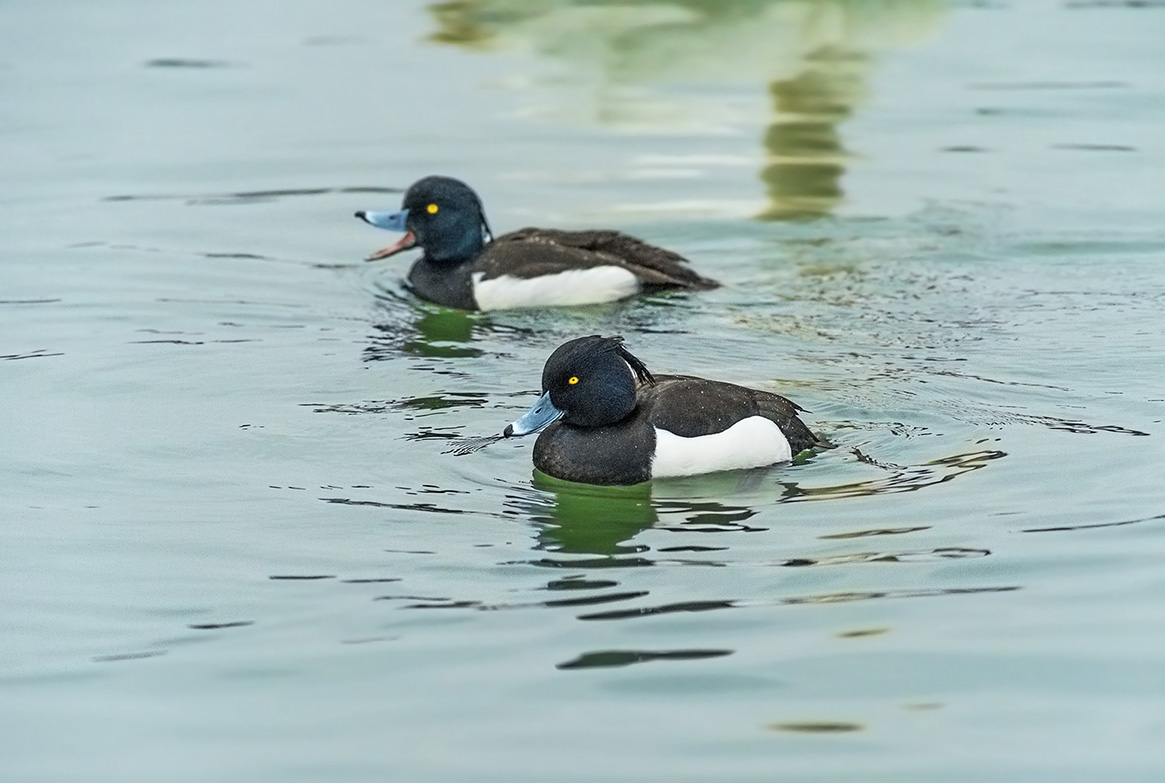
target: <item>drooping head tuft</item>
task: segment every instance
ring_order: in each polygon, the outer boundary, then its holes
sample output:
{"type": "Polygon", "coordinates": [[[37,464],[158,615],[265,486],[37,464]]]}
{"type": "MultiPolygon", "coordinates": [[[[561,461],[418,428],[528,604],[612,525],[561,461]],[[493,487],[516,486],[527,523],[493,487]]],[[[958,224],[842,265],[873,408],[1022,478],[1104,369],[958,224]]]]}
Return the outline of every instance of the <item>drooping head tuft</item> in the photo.
{"type": "Polygon", "coordinates": [[[607,337],[593,335],[565,342],[550,355],[543,369],[542,386],[556,408],[564,411],[563,422],[583,426],[600,426],[617,422],[629,415],[637,405],[636,383],[653,384],[654,379],[643,363],[623,346],[621,337],[607,337]]]}
{"type": "Polygon", "coordinates": [[[623,338],[620,336],[615,336],[607,339],[615,341],[614,349],[617,354],[627,362],[634,372],[637,378],[641,384],[652,385],[656,383],[655,379],[642,361],[627,350],[623,344],[623,338]]]}

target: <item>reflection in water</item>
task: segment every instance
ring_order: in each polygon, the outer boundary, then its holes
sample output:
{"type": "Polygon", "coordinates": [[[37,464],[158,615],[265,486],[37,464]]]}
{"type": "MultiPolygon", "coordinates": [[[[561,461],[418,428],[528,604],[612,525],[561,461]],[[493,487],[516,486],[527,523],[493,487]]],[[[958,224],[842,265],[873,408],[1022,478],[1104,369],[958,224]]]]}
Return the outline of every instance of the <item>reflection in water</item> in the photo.
{"type": "Polygon", "coordinates": [[[830,214],[843,198],[841,182],[846,156],[838,125],[851,115],[854,106],[864,93],[863,71],[867,59],[859,53],[831,47],[825,47],[806,59],[806,70],[789,79],[773,81],[769,87],[775,113],[764,140],[769,162],[760,175],[767,188],[769,207],[759,216],[763,219],[803,218],[830,214]]]}
{"type": "Polygon", "coordinates": [[[930,529],[930,526],[905,526],[907,527],[889,528],[876,528],[849,532],[823,535],[819,538],[826,539],[844,539],[861,538],[873,536],[895,535],[899,535],[922,531],[930,529]]]}
{"type": "Polygon", "coordinates": [[[680,513],[684,515],[684,520],[678,523],[657,525],[661,529],[676,532],[694,533],[739,532],[760,532],[768,529],[767,527],[751,526],[741,522],[759,513],[756,509],[724,505],[719,503],[697,502],[679,504],[660,502],[658,506],[661,510],[669,510],[673,513],[680,513]]]}
{"type": "Polygon", "coordinates": [[[730,655],[735,651],[722,649],[694,649],[690,650],[655,651],[621,650],[597,651],[583,654],[574,659],[557,665],[556,668],[562,670],[617,667],[652,661],[677,661],[706,659],[730,655]]]}
{"type": "Polygon", "coordinates": [[[843,198],[841,183],[847,157],[839,128],[864,98],[873,54],[917,41],[934,28],[946,5],[940,0],[770,0],[542,0],[459,0],[430,5],[438,27],[431,40],[479,51],[501,50],[531,52],[568,68],[535,78],[529,98],[536,112],[606,125],[695,130],[722,129],[739,121],[739,102],[726,103],[732,92],[690,89],[692,83],[751,86],[767,81],[772,102],[761,174],[770,200],[760,219],[799,218],[829,214],[843,198]]]}
{"type": "Polygon", "coordinates": [[[422,357],[441,358],[475,357],[483,355],[484,351],[470,345],[477,329],[489,326],[484,318],[478,314],[420,303],[413,298],[400,296],[392,292],[383,292],[379,295],[389,301],[387,306],[379,310],[383,317],[373,325],[374,332],[364,353],[365,361],[393,359],[403,354],[422,357]]]}
{"type": "Polygon", "coordinates": [[[802,486],[793,482],[781,482],[786,489],[781,502],[832,500],[844,498],[918,491],[926,487],[948,482],[960,476],[986,467],[989,463],[1007,456],[1006,452],[995,450],[987,450],[957,454],[914,466],[901,466],[873,460],[857,449],[853,449],[859,460],[891,473],[887,478],[818,487],[802,486]]]}
{"type": "MultiPolygon", "coordinates": [[[[404,583],[400,592],[376,597],[401,609],[495,611],[543,608],[573,611],[579,620],[617,620],[730,609],[1008,592],[1020,588],[1016,585],[899,589],[853,589],[810,594],[763,597],[731,595],[696,596],[689,600],[662,601],[643,589],[629,589],[610,576],[619,569],[651,567],[758,568],[880,568],[988,557],[990,550],[949,543],[938,547],[878,547],[876,540],[905,541],[899,537],[929,528],[917,525],[834,532],[817,538],[838,542],[825,553],[741,562],[731,550],[735,538],[723,534],[765,531],[765,510],[786,502],[838,500],[915,491],[944,484],[992,464],[1007,455],[998,449],[961,452],[917,465],[896,465],[850,448],[862,469],[884,472],[885,477],[817,487],[809,479],[822,473],[795,465],[721,473],[621,487],[599,487],[566,482],[534,472],[533,485],[514,485],[499,509],[470,490],[427,485],[379,490],[376,495],[327,494],[318,500],[330,504],[485,518],[531,524],[535,528],[534,556],[502,563],[551,569],[557,574],[523,599],[499,601],[476,595],[430,595],[412,591],[404,583]],[[657,546],[660,535],[681,534],[674,546],[657,546]],[[657,531],[650,541],[635,540],[649,530],[657,531]],[[861,541],[861,550],[848,547],[849,541],[861,541]],[[727,504],[717,498],[739,499],[727,504]]],[[[393,413],[409,418],[439,418],[459,408],[492,406],[491,395],[444,392],[383,403],[312,407],[322,413],[393,413]]],[[[729,655],[731,649],[589,650],[557,666],[567,669],[619,666],[635,663],[729,655]]],[[[299,580],[332,578],[314,574],[274,577],[299,580]]],[[[845,450],[837,449],[818,459],[844,458],[845,450]]],[[[429,432],[430,436],[452,438],[451,434],[429,432]]]]}
{"type": "Polygon", "coordinates": [[[581,620],[620,620],[679,613],[685,613],[773,605],[826,604],[889,599],[918,598],[1012,592],[1021,588],[1014,585],[961,588],[942,588],[911,590],[887,590],[828,593],[772,600],[739,599],[691,601],[584,614],[577,617],[581,620]]]}
{"type": "Polygon", "coordinates": [[[926,550],[891,552],[862,552],[815,558],[796,558],[778,562],[779,565],[795,567],[843,565],[857,563],[873,563],[877,562],[888,563],[925,562],[938,560],[961,559],[984,557],[991,555],[990,550],[958,547],[941,547],[926,550]]]}
{"type": "MultiPolygon", "coordinates": [[[[679,533],[759,532],[768,529],[753,522],[763,504],[831,500],[915,491],[943,484],[983,468],[1007,453],[993,450],[960,453],[914,466],[902,466],[873,460],[854,449],[859,461],[889,473],[888,477],[835,485],[815,486],[787,479],[793,471],[785,466],[719,473],[679,480],[648,482],[628,487],[590,486],[556,479],[534,471],[534,486],[543,493],[511,495],[505,504],[540,526],[536,550],[555,553],[600,555],[598,560],[544,558],[534,561],[537,565],[560,568],[648,566],[675,563],[687,565],[728,566],[731,560],[663,560],[646,557],[649,547],[628,542],[648,528],[679,533]],[[732,497],[764,488],[767,478],[780,493],[752,505],[731,505],[698,497],[732,497]],[[691,499],[655,498],[652,491],[663,488],[691,499]]],[[[790,567],[819,566],[880,562],[905,563],[990,556],[989,550],[953,546],[925,550],[863,551],[816,558],[791,558],[769,564],[790,567]]],[[[845,539],[916,532],[927,526],[836,533],[822,538],[845,539]]],[[[722,552],[726,547],[687,545],[658,549],[661,554],[722,552]]]]}
{"type": "MultiPolygon", "coordinates": [[[[653,484],[649,482],[627,487],[592,486],[563,481],[535,471],[534,486],[549,493],[535,499],[521,498],[515,503],[529,519],[544,525],[539,534],[538,549],[543,551],[608,556],[608,566],[653,565],[657,562],[641,557],[621,558],[617,555],[640,555],[649,549],[643,545],[632,545],[625,542],[649,528],[682,533],[753,532],[768,528],[747,526],[744,522],[760,512],[755,508],[704,500],[653,500],[653,484]]],[[[705,490],[715,486],[726,491],[711,493],[719,496],[732,496],[735,490],[754,484],[757,476],[767,473],[768,468],[751,471],[737,471],[699,477],[698,481],[705,490]]],[[[671,548],[670,552],[719,552],[723,547],[689,546],[671,548]]],[[[578,566],[578,559],[563,560],[543,559],[538,564],[552,567],[557,565],[578,566]]]]}
{"type": "Polygon", "coordinates": [[[1089,523],[1070,525],[1064,525],[1025,529],[1021,531],[1027,533],[1052,532],[1061,532],[1123,526],[1141,524],[1147,522],[1158,522],[1165,519],[1165,514],[1152,516],[1138,519],[1111,522],[1089,523]]]}
{"type": "MultiPolygon", "coordinates": [[[[410,496],[442,495],[442,506],[415,497],[374,499],[337,496],[319,498],[331,504],[490,517],[511,523],[523,520],[535,526],[534,558],[500,563],[553,569],[555,576],[516,600],[496,596],[432,594],[399,581],[400,591],[374,596],[382,604],[402,611],[487,612],[545,609],[570,611],[579,621],[614,621],[738,609],[1008,593],[1021,588],[1014,584],[885,589],[834,589],[828,592],[775,595],[698,595],[684,601],[621,585],[612,569],[649,567],[778,568],[884,568],[991,556],[990,550],[952,545],[929,548],[877,549],[869,545],[879,537],[908,535],[928,527],[879,528],[818,537],[838,541],[827,554],[743,562],[730,551],[733,539],[723,533],[767,530],[758,523],[766,506],[796,500],[845,500],[860,496],[896,493],[940,485],[990,464],[1005,455],[994,450],[955,454],[917,466],[899,466],[862,458],[861,463],[892,474],[887,478],[819,488],[787,479],[798,474],[797,466],[722,473],[670,482],[649,482],[628,487],[600,487],[565,482],[535,472],[533,486],[514,486],[501,507],[480,508],[481,494],[426,485],[418,489],[395,487],[410,496]],[[658,547],[635,539],[648,530],[684,535],[679,545],[658,547]],[[862,551],[836,551],[853,539],[866,544],[862,551]],[[729,504],[707,498],[748,497],[747,501],[729,504]],[[695,544],[692,537],[708,538],[709,545],[695,544]]],[[[620,667],[643,663],[700,660],[732,655],[735,650],[712,643],[707,646],[584,650],[555,665],[560,670],[620,667]]],[[[438,416],[458,405],[481,405],[485,400],[467,394],[457,399],[441,395],[400,401],[394,409],[438,416]]],[[[861,629],[841,636],[876,635],[885,629],[861,629]]],[[[297,579],[330,577],[305,574],[297,579]]],[[[734,580],[716,580],[722,588],[734,580]]],[[[395,582],[397,576],[375,581],[395,582]]]]}
{"type": "Polygon", "coordinates": [[[355,186],[351,187],[324,187],[277,189],[218,193],[178,193],[120,194],[104,197],[102,201],[113,202],[157,201],[182,201],[188,206],[211,205],[242,205],[272,202],[291,197],[312,197],[333,194],[398,194],[403,192],[398,188],[367,186],[355,186]]]}
{"type": "MultiPolygon", "coordinates": [[[[540,323],[533,327],[518,326],[494,321],[489,315],[481,312],[450,309],[418,300],[410,294],[384,288],[376,283],[374,292],[378,305],[368,344],[364,351],[364,361],[387,361],[409,356],[425,359],[452,359],[483,356],[489,352],[477,346],[499,336],[508,344],[533,338],[542,339],[548,331],[573,336],[572,325],[553,324],[545,330],[540,323]]],[[[436,373],[462,375],[450,365],[436,373]]],[[[432,369],[427,363],[424,369],[432,369]]]]}
{"type": "Polygon", "coordinates": [[[651,499],[651,485],[647,483],[626,487],[594,487],[566,482],[535,472],[535,486],[548,491],[553,498],[550,504],[532,504],[525,500],[525,511],[533,521],[544,525],[539,534],[537,548],[545,551],[610,556],[636,554],[646,551],[647,547],[623,543],[658,522],[658,515],[651,499]]]}
{"type": "Polygon", "coordinates": [[[682,309],[683,295],[657,294],[645,298],[574,307],[488,313],[450,309],[419,300],[389,278],[369,275],[368,288],[376,306],[363,356],[364,361],[389,361],[405,358],[425,360],[412,368],[439,374],[466,377],[456,361],[444,362],[426,361],[487,356],[509,356],[507,350],[519,343],[537,344],[542,349],[548,343],[566,341],[596,328],[596,322],[613,333],[644,332],[686,334],[675,323],[677,309],[682,309]]]}
{"type": "Polygon", "coordinates": [[[489,401],[483,395],[465,392],[440,392],[432,395],[384,401],[363,401],[359,403],[300,403],[301,407],[310,407],[314,413],[338,413],[351,415],[362,414],[380,414],[390,411],[412,412],[406,419],[438,414],[447,409],[461,407],[486,407],[489,401]]]}
{"type": "Polygon", "coordinates": [[[117,662],[143,659],[161,656],[167,654],[168,650],[152,650],[146,651],[117,654],[93,656],[91,660],[96,663],[117,662]]]}
{"type": "Polygon", "coordinates": [[[448,357],[481,355],[481,350],[443,345],[449,343],[463,344],[471,340],[474,323],[464,311],[443,309],[432,312],[428,312],[415,322],[418,338],[404,345],[404,351],[419,355],[448,357]]]}
{"type": "Polygon", "coordinates": [[[778,731],[818,734],[832,734],[854,732],[863,730],[864,726],[860,723],[833,721],[805,721],[801,722],[793,722],[772,724],[769,728],[778,731]]]}
{"type": "MultiPolygon", "coordinates": [[[[300,403],[301,407],[310,408],[313,413],[335,413],[349,415],[380,415],[391,412],[403,412],[403,421],[410,422],[438,417],[450,409],[463,408],[483,408],[492,405],[484,395],[470,392],[442,392],[420,397],[405,397],[393,400],[367,400],[354,403],[300,403]]],[[[500,440],[501,436],[465,438],[461,425],[434,426],[425,424],[418,424],[415,430],[409,431],[400,436],[403,440],[414,441],[438,440],[452,445],[444,453],[470,453],[500,440]]],[[[439,492],[453,494],[458,490],[443,490],[439,492]]]]}

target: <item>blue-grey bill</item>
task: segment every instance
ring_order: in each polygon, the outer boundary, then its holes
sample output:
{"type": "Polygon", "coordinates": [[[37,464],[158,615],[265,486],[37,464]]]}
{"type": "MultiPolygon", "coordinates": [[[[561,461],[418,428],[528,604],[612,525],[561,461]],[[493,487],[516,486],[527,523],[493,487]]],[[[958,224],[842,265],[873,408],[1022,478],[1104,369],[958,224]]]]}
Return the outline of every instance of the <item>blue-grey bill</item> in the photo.
{"type": "Polygon", "coordinates": [[[355,214],[364,221],[379,228],[396,232],[405,232],[408,209],[403,209],[396,212],[382,212],[362,211],[355,214]]]}
{"type": "Polygon", "coordinates": [[[539,431],[563,416],[564,412],[556,408],[551,402],[549,392],[545,392],[535,403],[528,412],[507,426],[503,433],[506,437],[527,435],[539,431]]]}

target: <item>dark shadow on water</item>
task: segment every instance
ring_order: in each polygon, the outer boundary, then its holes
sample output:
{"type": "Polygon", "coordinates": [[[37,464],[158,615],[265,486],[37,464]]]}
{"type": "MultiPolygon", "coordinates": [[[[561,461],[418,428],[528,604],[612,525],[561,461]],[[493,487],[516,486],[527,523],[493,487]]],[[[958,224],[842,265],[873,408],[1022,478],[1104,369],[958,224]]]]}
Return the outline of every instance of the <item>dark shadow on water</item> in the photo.
{"type": "Polygon", "coordinates": [[[167,654],[168,650],[152,650],[146,651],[96,656],[91,658],[92,662],[101,663],[127,661],[144,659],[162,656],[167,654]]]}
{"type": "Polygon", "coordinates": [[[331,194],[354,194],[363,193],[396,194],[404,192],[401,188],[370,186],[350,186],[346,187],[325,187],[258,190],[227,193],[193,194],[121,194],[104,197],[101,201],[112,202],[163,201],[180,201],[189,206],[198,205],[239,205],[272,202],[291,197],[312,197],[331,194]]]}
{"type": "Polygon", "coordinates": [[[314,413],[336,413],[349,415],[368,414],[381,414],[389,412],[405,412],[407,421],[412,418],[435,414],[440,411],[461,407],[480,408],[491,407],[489,399],[483,395],[471,392],[439,392],[432,395],[420,397],[406,397],[395,400],[377,400],[354,403],[300,403],[301,407],[311,408],[314,413]]]}
{"type": "Polygon", "coordinates": [[[1021,532],[1028,533],[1062,532],[1126,526],[1165,520],[1165,513],[1154,516],[1136,519],[1111,522],[1085,523],[1081,524],[1052,526],[1025,529],[1021,532]]]}
{"type": "Polygon", "coordinates": [[[1019,590],[1019,586],[1008,585],[988,587],[917,589],[840,592],[809,595],[771,600],[739,599],[690,601],[585,614],[577,616],[581,620],[620,620],[680,613],[700,612],[751,607],[768,606],[841,603],[860,601],[1001,593],[1019,590]]]}
{"type": "Polygon", "coordinates": [[[240,64],[219,60],[184,58],[170,57],[172,58],[159,58],[150,60],[144,63],[145,68],[194,69],[208,69],[241,67],[240,64]]]}
{"type": "Polygon", "coordinates": [[[716,649],[690,649],[688,650],[652,651],[634,650],[610,650],[585,653],[569,661],[555,665],[558,670],[571,670],[597,668],[621,667],[639,663],[658,661],[677,661],[700,660],[727,656],[733,654],[734,650],[716,649]]]}
{"type": "Polygon", "coordinates": [[[363,400],[352,402],[305,402],[298,405],[319,414],[364,415],[378,416],[396,413],[399,420],[406,423],[416,423],[414,428],[398,436],[403,441],[443,441],[447,446],[440,451],[442,455],[467,456],[505,439],[500,433],[481,436],[467,436],[462,430],[465,425],[455,424],[441,425],[441,417],[450,410],[471,409],[491,409],[508,411],[497,418],[504,420],[513,406],[498,399],[530,399],[534,392],[525,390],[505,394],[467,391],[451,391],[440,390],[428,395],[382,400],[363,400]]]}
{"type": "Polygon", "coordinates": [[[865,725],[854,722],[830,721],[803,721],[799,722],[777,723],[771,724],[768,728],[777,731],[814,734],[837,734],[864,731],[865,725]]]}
{"type": "Polygon", "coordinates": [[[38,349],[25,353],[21,353],[0,355],[0,360],[10,361],[37,358],[45,358],[66,355],[62,352],[49,352],[45,349],[38,349]]]}
{"type": "Polygon", "coordinates": [[[443,515],[502,516],[489,514],[479,510],[458,508],[426,502],[396,503],[367,499],[361,499],[345,497],[320,497],[321,501],[329,504],[344,505],[358,507],[379,508],[393,510],[413,511],[443,515]]]}

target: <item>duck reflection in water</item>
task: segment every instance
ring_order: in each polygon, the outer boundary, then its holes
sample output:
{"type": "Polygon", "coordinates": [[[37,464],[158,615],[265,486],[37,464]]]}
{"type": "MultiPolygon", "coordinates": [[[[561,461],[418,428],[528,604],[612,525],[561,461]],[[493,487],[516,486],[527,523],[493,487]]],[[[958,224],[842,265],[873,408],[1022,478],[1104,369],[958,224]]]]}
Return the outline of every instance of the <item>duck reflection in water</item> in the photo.
{"type": "MultiPolygon", "coordinates": [[[[643,484],[626,487],[601,487],[562,481],[536,472],[534,486],[549,493],[546,503],[526,503],[524,510],[532,520],[543,525],[538,536],[538,548],[554,552],[598,555],[603,557],[638,555],[647,551],[647,546],[628,543],[637,535],[657,523],[658,516],[651,497],[651,485],[643,484]]],[[[636,558],[629,561],[625,558],[618,564],[634,566],[636,558]]]]}
{"type": "MultiPolygon", "coordinates": [[[[1008,455],[1001,451],[985,450],[956,454],[912,466],[873,463],[857,449],[860,464],[888,474],[880,478],[822,485],[813,480],[789,481],[787,468],[766,467],[627,486],[602,486],[581,484],[553,478],[535,470],[533,484],[538,493],[511,497],[506,505],[540,526],[536,549],[544,552],[597,555],[595,560],[542,558],[534,563],[548,567],[571,568],[652,566],[658,561],[647,544],[633,542],[635,537],[650,529],[686,535],[674,546],[656,547],[655,552],[670,557],[679,552],[709,552],[727,549],[726,540],[714,534],[737,532],[760,532],[769,529],[762,521],[764,510],[786,503],[842,501],[853,498],[914,492],[940,486],[980,470],[1008,455]],[[713,538],[692,542],[690,534],[713,534],[713,538]]],[[[813,559],[797,558],[781,565],[810,565],[813,559]]],[[[844,538],[850,535],[842,531],[822,538],[844,538]]],[[[716,565],[717,561],[701,560],[703,564],[716,565]]],[[[826,472],[837,472],[834,464],[826,472]]]]}
{"type": "Polygon", "coordinates": [[[400,354],[429,358],[456,358],[481,356],[486,352],[472,345],[493,325],[478,313],[449,309],[418,302],[391,292],[381,291],[377,295],[392,305],[380,308],[364,357],[367,362],[397,358],[400,354]]]}
{"type": "MultiPolygon", "coordinates": [[[[715,476],[705,476],[679,487],[682,497],[675,499],[653,497],[653,486],[649,483],[623,487],[586,485],[560,480],[535,471],[534,487],[543,492],[533,500],[528,496],[512,501],[522,514],[540,525],[536,549],[554,553],[599,555],[597,560],[542,558],[537,564],[564,568],[649,566],[654,564],[646,544],[632,542],[635,537],[652,528],[670,531],[695,533],[763,530],[744,523],[759,512],[756,508],[691,497],[729,497],[759,487],[768,469],[715,476]]],[[[707,547],[685,546],[683,551],[720,550],[722,546],[707,547]]]]}

